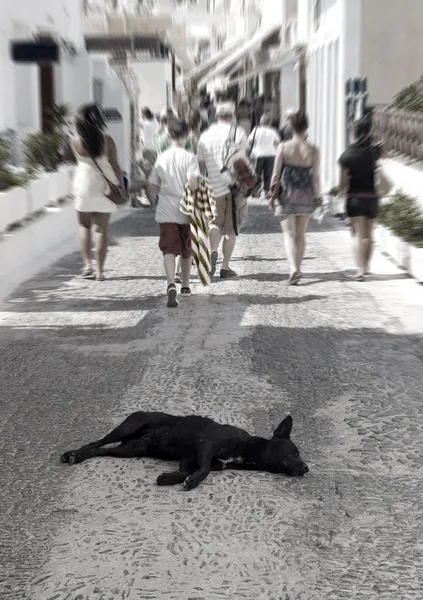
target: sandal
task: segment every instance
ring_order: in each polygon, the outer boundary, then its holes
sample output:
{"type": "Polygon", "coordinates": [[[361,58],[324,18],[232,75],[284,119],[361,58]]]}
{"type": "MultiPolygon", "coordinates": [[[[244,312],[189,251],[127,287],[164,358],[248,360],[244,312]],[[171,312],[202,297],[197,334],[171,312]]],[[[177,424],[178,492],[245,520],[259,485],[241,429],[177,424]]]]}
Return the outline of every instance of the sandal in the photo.
{"type": "Polygon", "coordinates": [[[184,297],[191,296],[191,289],[189,287],[185,286],[183,287],[181,287],[181,293],[180,291],[181,296],[186,296],[184,297]]]}
{"type": "Polygon", "coordinates": [[[104,282],[105,280],[105,278],[104,274],[98,274],[95,276],[95,280],[97,281],[104,282]]]}
{"type": "Polygon", "coordinates": [[[91,267],[87,267],[86,269],[85,267],[81,274],[81,278],[86,279],[93,279],[94,277],[94,273],[92,268],[91,267]]]}
{"type": "Polygon", "coordinates": [[[228,269],[221,269],[220,272],[220,278],[225,279],[235,277],[237,276],[237,273],[231,269],[230,268],[228,269]]]}
{"type": "Polygon", "coordinates": [[[175,284],[169,284],[168,288],[167,289],[167,296],[168,298],[167,303],[167,307],[177,307],[178,305],[177,296],[177,292],[175,284]]]}
{"type": "Polygon", "coordinates": [[[301,273],[299,271],[290,275],[289,279],[288,280],[288,285],[298,285],[298,284],[300,281],[301,277],[301,273]]]}

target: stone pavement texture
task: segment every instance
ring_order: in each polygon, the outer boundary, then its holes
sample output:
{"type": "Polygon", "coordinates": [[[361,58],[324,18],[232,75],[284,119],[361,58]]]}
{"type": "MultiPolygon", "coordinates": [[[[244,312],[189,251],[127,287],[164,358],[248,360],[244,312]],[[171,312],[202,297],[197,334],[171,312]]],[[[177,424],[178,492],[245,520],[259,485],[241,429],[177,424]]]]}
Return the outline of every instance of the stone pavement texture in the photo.
{"type": "Polygon", "coordinates": [[[304,282],[300,287],[287,287],[287,265],[278,226],[262,204],[256,203],[237,247],[234,264],[240,275],[236,280],[217,281],[206,291],[194,282],[194,295],[172,311],[164,306],[165,285],[152,214],[147,210],[136,211],[113,226],[106,282],[101,284],[78,280],[79,255],[70,254],[13,292],[1,315],[0,526],[0,599],[5,600],[218,600],[222,599],[273,600],[420,600],[423,596],[423,369],[423,290],[379,256],[374,266],[378,274],[365,284],[350,282],[346,270],[351,266],[347,230],[332,220],[310,227],[304,282]],[[61,452],[102,436],[131,411],[139,409],[204,414],[268,437],[287,412],[294,417],[293,436],[311,470],[302,480],[258,472],[215,472],[195,491],[156,487],[155,478],[171,466],[161,461],[100,458],[72,467],[58,463],[61,452]]]}

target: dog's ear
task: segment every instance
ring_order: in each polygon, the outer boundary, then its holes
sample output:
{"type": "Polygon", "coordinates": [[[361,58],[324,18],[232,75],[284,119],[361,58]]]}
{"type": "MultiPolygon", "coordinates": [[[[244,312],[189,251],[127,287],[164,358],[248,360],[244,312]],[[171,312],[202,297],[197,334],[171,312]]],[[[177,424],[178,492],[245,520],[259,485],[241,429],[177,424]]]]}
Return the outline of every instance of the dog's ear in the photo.
{"type": "Polygon", "coordinates": [[[279,425],[275,431],[274,432],[274,437],[278,438],[289,439],[292,430],[293,422],[292,416],[288,415],[279,425]]]}

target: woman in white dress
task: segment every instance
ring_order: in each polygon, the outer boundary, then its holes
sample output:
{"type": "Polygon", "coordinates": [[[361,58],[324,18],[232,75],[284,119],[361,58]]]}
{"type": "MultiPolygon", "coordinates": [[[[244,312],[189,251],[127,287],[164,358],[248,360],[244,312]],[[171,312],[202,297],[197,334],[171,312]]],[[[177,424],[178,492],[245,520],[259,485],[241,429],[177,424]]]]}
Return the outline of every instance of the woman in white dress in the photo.
{"type": "Polygon", "coordinates": [[[73,192],[79,225],[79,237],[84,266],[82,277],[87,278],[94,278],[98,281],[104,281],[103,269],[107,252],[107,236],[110,214],[118,209],[116,205],[104,195],[106,184],[100,168],[109,180],[115,184],[122,183],[122,172],[118,162],[116,146],[112,138],[104,134],[106,123],[98,106],[91,104],[80,107],[76,119],[76,134],[71,142],[71,148],[77,161],[76,171],[73,183],[73,192]],[[93,270],[91,247],[91,232],[93,228],[95,234],[96,262],[95,275],[93,270]]]}

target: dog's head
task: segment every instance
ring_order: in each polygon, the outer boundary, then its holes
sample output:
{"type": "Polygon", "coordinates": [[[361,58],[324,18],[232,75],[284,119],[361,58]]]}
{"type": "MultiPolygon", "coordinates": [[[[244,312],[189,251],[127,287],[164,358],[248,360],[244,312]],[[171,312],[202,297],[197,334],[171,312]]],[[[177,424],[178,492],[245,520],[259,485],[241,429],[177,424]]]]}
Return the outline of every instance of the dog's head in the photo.
{"type": "Polygon", "coordinates": [[[290,437],[292,429],[293,421],[292,416],[287,416],[280,424],[274,432],[273,437],[269,440],[263,457],[268,467],[272,472],[283,473],[292,476],[303,476],[309,471],[308,467],[302,459],[298,449],[295,444],[291,441],[290,437]]]}

